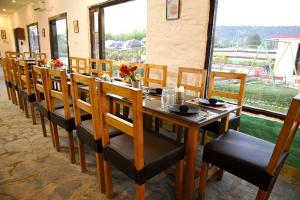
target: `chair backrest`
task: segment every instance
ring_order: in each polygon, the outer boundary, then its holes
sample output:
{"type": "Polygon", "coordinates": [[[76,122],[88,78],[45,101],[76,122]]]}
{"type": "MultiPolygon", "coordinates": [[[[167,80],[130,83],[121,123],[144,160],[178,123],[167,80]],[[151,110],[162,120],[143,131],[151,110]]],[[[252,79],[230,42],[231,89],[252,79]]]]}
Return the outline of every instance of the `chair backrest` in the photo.
{"type": "Polygon", "coordinates": [[[113,68],[112,60],[107,60],[91,59],[90,57],[89,62],[89,74],[99,76],[97,77],[101,77],[102,74],[105,73],[109,74],[110,78],[111,76],[112,78],[113,68]],[[103,68],[107,68],[108,67],[110,68],[107,70],[103,70],[103,68]]]}
{"type": "MultiPolygon", "coordinates": [[[[237,101],[237,105],[242,106],[244,98],[245,86],[247,74],[237,73],[217,72],[212,71],[210,75],[209,89],[208,92],[208,98],[214,97],[214,96],[226,98],[231,99],[233,99],[237,101]],[[239,90],[237,93],[233,93],[229,92],[215,90],[215,80],[216,78],[220,78],[222,80],[238,80],[240,81],[240,85],[239,90]]],[[[238,115],[238,117],[241,113],[242,108],[241,108],[237,110],[236,115],[238,115]]]]}
{"type": "Polygon", "coordinates": [[[54,99],[56,98],[62,101],[64,105],[64,109],[65,119],[70,119],[71,115],[69,101],[70,96],[67,81],[67,75],[65,70],[47,69],[46,75],[47,89],[48,95],[49,97],[50,111],[54,111],[55,110],[55,106],[54,99]]]}
{"type": "Polygon", "coordinates": [[[72,90],[73,106],[75,113],[75,122],[77,126],[81,123],[81,119],[80,110],[82,110],[92,115],[93,128],[94,132],[94,137],[96,140],[101,138],[100,119],[99,108],[99,104],[98,106],[99,100],[97,95],[96,86],[96,82],[94,77],[90,77],[79,74],[71,74],[71,86],[72,90]],[[80,98],[78,84],[84,84],[88,89],[89,96],[88,100],[84,100],[80,98]]]}
{"type": "Polygon", "coordinates": [[[300,119],[300,94],[299,94],[293,98],[286,117],[285,119],[278,138],[268,166],[267,169],[268,173],[274,175],[276,171],[277,166],[283,153],[288,152],[290,148],[296,133],[299,127],[300,119]]]}
{"type": "Polygon", "coordinates": [[[142,100],[142,90],[114,84],[114,83],[103,81],[99,83],[100,93],[99,95],[101,96],[99,106],[100,104],[100,118],[102,134],[102,141],[104,146],[109,143],[109,138],[108,127],[109,125],[118,129],[122,131],[127,134],[133,138],[134,150],[134,161],[135,167],[138,171],[144,167],[144,146],[143,123],[142,100]],[[115,115],[110,112],[108,98],[108,94],[118,95],[131,101],[133,122],[129,122],[115,115]]]}
{"type": "Polygon", "coordinates": [[[47,87],[45,74],[46,72],[46,68],[42,67],[40,67],[35,65],[33,66],[32,67],[32,76],[35,93],[37,102],[39,103],[42,101],[41,96],[43,94],[45,98],[46,102],[46,106],[47,110],[50,110],[49,101],[49,97],[46,96],[47,87]]]}
{"type": "Polygon", "coordinates": [[[87,73],[88,71],[87,59],[86,58],[74,57],[69,57],[69,62],[70,64],[69,69],[76,72],[77,73],[87,73]]]}
{"type": "Polygon", "coordinates": [[[25,52],[23,54],[25,59],[26,58],[30,58],[31,57],[31,53],[29,52],[25,52]]]}
{"type": "Polygon", "coordinates": [[[206,76],[207,70],[203,69],[193,68],[179,67],[178,70],[177,87],[184,86],[185,90],[188,90],[194,92],[197,97],[204,97],[205,89],[206,76]],[[192,74],[195,80],[194,84],[187,84],[191,82],[188,80],[187,79],[184,83],[184,73],[189,74],[189,79],[192,74]]]}
{"type": "Polygon", "coordinates": [[[28,95],[32,94],[32,89],[31,91],[32,86],[31,75],[29,66],[27,62],[21,60],[20,62],[19,60],[18,68],[20,80],[20,85],[22,90],[25,90],[26,88],[26,92],[28,95]]]}
{"type": "Polygon", "coordinates": [[[42,60],[47,58],[46,55],[46,53],[40,53],[34,52],[32,53],[34,58],[37,60],[42,60]]]}
{"type": "Polygon", "coordinates": [[[11,78],[12,83],[19,85],[18,71],[17,68],[18,60],[17,62],[14,58],[10,58],[9,57],[8,62],[10,69],[10,71],[12,79],[11,78]]]}
{"type": "MultiPolygon", "coordinates": [[[[151,84],[156,84],[160,86],[161,87],[166,87],[167,77],[167,67],[168,66],[164,65],[146,64],[146,68],[144,76],[144,85],[149,86],[151,84]],[[161,71],[160,79],[158,79],[151,77],[151,72],[152,70],[159,71],[161,71]]],[[[156,73],[155,73],[156,75],[158,74],[156,73]]]]}
{"type": "Polygon", "coordinates": [[[6,57],[11,58],[16,58],[21,57],[22,58],[25,56],[23,55],[25,54],[16,52],[10,51],[6,51],[8,52],[5,52],[6,57]]]}
{"type": "Polygon", "coordinates": [[[5,82],[6,81],[10,81],[8,69],[8,65],[7,67],[8,63],[8,58],[5,57],[1,59],[2,63],[2,68],[5,82]]]}

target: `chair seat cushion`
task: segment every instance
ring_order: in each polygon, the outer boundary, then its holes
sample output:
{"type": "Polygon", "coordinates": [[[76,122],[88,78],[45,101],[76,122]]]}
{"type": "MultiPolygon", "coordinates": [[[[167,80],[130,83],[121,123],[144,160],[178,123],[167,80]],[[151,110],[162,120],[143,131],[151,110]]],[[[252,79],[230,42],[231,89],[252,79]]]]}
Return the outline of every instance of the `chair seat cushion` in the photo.
{"type": "MultiPolygon", "coordinates": [[[[64,112],[64,108],[59,108],[52,112],[50,110],[50,120],[54,123],[58,125],[63,128],[69,132],[74,130],[76,128],[75,123],[75,117],[74,110],[71,106],[70,108],[70,119],[66,119],[65,116],[64,112]]],[[[86,120],[91,119],[92,115],[84,111],[81,111],[81,119],[82,121],[86,120]]]]}
{"type": "Polygon", "coordinates": [[[140,170],[136,170],[134,163],[134,151],[133,138],[125,134],[119,135],[110,139],[110,144],[104,147],[103,151],[104,159],[109,161],[131,178],[138,184],[144,184],[147,180],[156,175],[167,168],[176,163],[184,158],[185,150],[184,145],[176,142],[158,133],[155,133],[144,130],[144,168],[140,170]]]}
{"type": "MultiPolygon", "coordinates": [[[[268,165],[272,155],[275,146],[274,144],[254,137],[234,130],[230,129],[226,134],[222,135],[205,145],[202,160],[208,163],[210,163],[243,179],[257,186],[262,189],[267,189],[269,185],[272,180],[273,176],[266,171],[268,165]]],[[[282,166],[286,158],[288,153],[283,153],[279,166],[282,166]]]]}
{"type": "MultiPolygon", "coordinates": [[[[38,108],[40,113],[44,116],[46,116],[49,120],[50,118],[50,111],[47,110],[46,104],[46,100],[43,100],[39,103],[37,103],[38,108]]],[[[60,100],[55,98],[54,100],[55,108],[56,109],[63,108],[64,106],[63,101],[60,100]]],[[[71,100],[70,102],[70,106],[72,106],[71,100]]],[[[43,97],[42,99],[44,99],[43,97]]]]}
{"type": "Polygon", "coordinates": [[[35,93],[33,89],[29,95],[26,90],[22,90],[21,93],[21,94],[25,100],[31,103],[35,102],[36,100],[35,93]]]}
{"type": "MultiPolygon", "coordinates": [[[[231,129],[237,130],[238,126],[239,128],[240,122],[240,116],[236,116],[236,114],[234,113],[230,113],[229,120],[229,124],[228,128],[231,129]]],[[[221,124],[221,120],[218,120],[214,122],[207,125],[203,127],[201,127],[205,130],[215,133],[219,133],[220,128],[221,124]]]]}
{"type": "MultiPolygon", "coordinates": [[[[94,136],[93,123],[91,118],[90,120],[86,120],[81,122],[76,128],[76,131],[78,139],[83,142],[83,143],[89,145],[93,150],[94,148],[95,152],[102,153],[102,141],[103,140],[99,139],[96,140],[94,136]]],[[[112,137],[122,134],[122,131],[119,130],[110,126],[109,127],[109,136],[112,137]]]]}

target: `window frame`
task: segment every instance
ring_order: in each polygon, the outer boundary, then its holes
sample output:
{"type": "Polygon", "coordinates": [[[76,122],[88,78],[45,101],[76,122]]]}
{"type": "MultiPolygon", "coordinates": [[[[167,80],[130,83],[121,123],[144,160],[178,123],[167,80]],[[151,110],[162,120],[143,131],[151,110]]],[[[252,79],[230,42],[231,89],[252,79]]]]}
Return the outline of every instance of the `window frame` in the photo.
{"type": "Polygon", "coordinates": [[[89,13],[90,33],[90,43],[91,51],[90,56],[93,57],[93,47],[94,49],[93,40],[93,32],[92,34],[93,19],[91,19],[92,13],[98,11],[98,29],[99,53],[99,59],[105,59],[105,22],[104,17],[105,19],[104,13],[104,9],[107,7],[116,5],[129,2],[132,1],[136,1],[134,0],[109,0],[102,3],[95,5],[91,6],[89,9],[89,13]]]}
{"type": "Polygon", "coordinates": [[[41,52],[40,43],[40,36],[39,31],[38,22],[33,23],[29,24],[27,26],[27,33],[28,41],[30,56],[32,52],[32,47],[31,47],[29,31],[30,27],[35,26],[37,27],[38,43],[39,50],[38,54],[39,53],[41,52]]]}

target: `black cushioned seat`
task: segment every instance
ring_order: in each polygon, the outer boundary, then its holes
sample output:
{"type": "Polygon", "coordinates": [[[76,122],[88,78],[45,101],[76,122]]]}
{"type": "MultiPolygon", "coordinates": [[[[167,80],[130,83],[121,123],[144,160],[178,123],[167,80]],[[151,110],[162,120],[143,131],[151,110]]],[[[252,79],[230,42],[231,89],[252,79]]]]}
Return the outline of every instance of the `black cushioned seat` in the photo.
{"type": "Polygon", "coordinates": [[[7,86],[11,88],[12,86],[12,85],[11,81],[9,81],[5,80],[6,85],[9,85],[7,86]]]}
{"type": "MultiPolygon", "coordinates": [[[[60,108],[55,110],[56,111],[50,112],[50,117],[51,121],[63,128],[69,132],[74,130],[76,128],[75,123],[75,117],[74,110],[71,106],[70,109],[70,119],[66,120],[65,117],[64,112],[64,108],[60,108]]],[[[88,113],[84,111],[81,111],[81,119],[82,121],[86,120],[91,119],[91,114],[88,113]]]]}
{"type": "MultiPolygon", "coordinates": [[[[228,128],[231,129],[237,130],[238,126],[239,128],[240,122],[240,116],[236,116],[236,114],[234,113],[230,113],[229,119],[229,123],[228,128]]],[[[205,130],[210,131],[215,133],[219,133],[220,128],[221,124],[221,120],[220,119],[218,120],[203,127],[201,127],[205,130]]]]}
{"type": "Polygon", "coordinates": [[[109,161],[117,167],[131,178],[134,179],[137,184],[143,184],[149,179],[158,173],[164,170],[169,167],[174,163],[178,162],[184,158],[185,150],[184,145],[168,138],[160,134],[155,133],[144,130],[144,168],[139,171],[135,169],[134,160],[134,151],[133,138],[125,134],[114,137],[110,139],[110,144],[104,147],[103,150],[104,159],[109,161]]]}
{"type": "MultiPolygon", "coordinates": [[[[83,142],[83,143],[89,145],[93,150],[94,148],[95,152],[102,153],[102,141],[101,139],[95,140],[94,137],[93,123],[91,118],[90,120],[86,120],[81,122],[76,128],[76,131],[78,139],[83,142]]],[[[109,129],[109,136],[112,137],[122,134],[122,132],[121,131],[110,126],[109,129]]]]}
{"type": "MultiPolygon", "coordinates": [[[[210,163],[243,179],[257,186],[262,189],[267,189],[273,180],[273,176],[269,175],[266,170],[273,152],[275,146],[274,144],[254,137],[234,130],[230,129],[226,134],[222,135],[205,145],[202,160],[208,163],[210,163]]],[[[288,154],[289,153],[284,153],[280,159],[280,163],[278,169],[278,174],[280,170],[288,154]]]]}
{"type": "Polygon", "coordinates": [[[29,94],[27,92],[25,88],[23,91],[22,89],[21,94],[25,100],[31,103],[35,102],[36,101],[35,92],[33,88],[31,88],[31,94],[27,95],[29,94]]]}
{"type": "MultiPolygon", "coordinates": [[[[46,118],[50,119],[50,111],[47,110],[46,106],[46,102],[47,101],[43,100],[39,103],[37,103],[37,107],[38,107],[40,113],[42,113],[42,115],[48,117],[46,118]]],[[[56,109],[63,108],[64,106],[63,101],[60,100],[55,98],[54,100],[55,108],[56,109]]],[[[70,106],[72,106],[72,100],[70,100],[70,106]]]]}

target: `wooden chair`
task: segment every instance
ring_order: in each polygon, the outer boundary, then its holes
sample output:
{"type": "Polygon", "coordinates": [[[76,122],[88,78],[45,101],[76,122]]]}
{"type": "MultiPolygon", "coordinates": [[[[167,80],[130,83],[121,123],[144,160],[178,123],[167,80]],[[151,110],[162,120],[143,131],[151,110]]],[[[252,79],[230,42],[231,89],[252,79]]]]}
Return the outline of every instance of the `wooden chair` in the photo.
{"type": "Polygon", "coordinates": [[[25,54],[16,52],[10,51],[6,51],[8,52],[5,52],[6,57],[9,58],[22,58],[25,56],[23,55],[25,54]]]}
{"type": "Polygon", "coordinates": [[[24,52],[23,55],[24,55],[24,59],[30,58],[31,57],[31,53],[29,52],[24,52]]]}
{"type": "Polygon", "coordinates": [[[300,119],[300,95],[297,95],[292,101],[278,138],[276,144],[271,143],[237,131],[231,129],[223,135],[205,145],[203,154],[200,178],[199,191],[199,195],[200,199],[205,199],[205,189],[208,165],[210,163],[243,179],[259,187],[259,190],[256,197],[257,200],[264,200],[268,199],[282,167],[288,155],[292,143],[299,125],[300,119]]]}
{"type": "Polygon", "coordinates": [[[8,69],[7,64],[8,61],[6,60],[9,58],[1,58],[2,67],[4,78],[5,83],[7,92],[8,99],[11,100],[12,100],[12,96],[11,94],[12,90],[11,92],[12,88],[11,81],[10,81],[8,69]]]}
{"type": "Polygon", "coordinates": [[[181,67],[180,67],[179,66],[178,70],[177,87],[184,86],[185,90],[187,90],[195,93],[196,96],[199,97],[203,98],[204,97],[205,89],[206,76],[207,70],[203,69],[181,67]],[[194,78],[196,78],[196,82],[193,84],[187,84],[191,82],[189,81],[185,81],[184,83],[184,78],[183,78],[185,73],[191,75],[193,75],[194,78]]]}
{"type": "Polygon", "coordinates": [[[25,114],[27,118],[29,117],[28,110],[28,102],[29,104],[30,109],[31,113],[31,116],[33,124],[36,124],[36,119],[34,107],[34,104],[36,100],[35,95],[33,83],[31,76],[30,70],[28,65],[27,62],[23,61],[19,61],[19,71],[20,75],[21,95],[22,95],[24,102],[25,114]]]}
{"type": "Polygon", "coordinates": [[[8,73],[6,73],[8,80],[10,91],[12,102],[13,104],[18,105],[18,98],[16,93],[18,92],[18,88],[16,82],[17,82],[15,74],[15,67],[13,61],[14,58],[8,58],[7,56],[5,64],[6,72],[8,73]]]}
{"type": "Polygon", "coordinates": [[[128,176],[136,182],[136,199],[145,199],[145,182],[152,177],[174,164],[177,163],[176,197],[179,199],[182,191],[183,167],[183,159],[185,152],[184,145],[176,142],[159,134],[144,130],[143,125],[142,91],[138,89],[121,86],[108,82],[100,82],[98,87],[101,96],[100,103],[100,128],[103,132],[102,135],[104,163],[104,167],[106,192],[108,197],[112,197],[112,188],[111,165],[112,163],[114,165],[128,176]],[[115,115],[109,111],[109,94],[117,95],[132,101],[132,110],[133,122],[125,120],[115,115]],[[111,138],[109,138],[109,126],[115,127],[125,133],[111,138]]]}
{"type": "Polygon", "coordinates": [[[33,52],[32,54],[35,59],[36,65],[38,65],[38,66],[42,64],[46,64],[47,62],[47,58],[46,53],[37,53],[33,52]]]}
{"type": "Polygon", "coordinates": [[[12,68],[13,79],[12,86],[16,92],[17,94],[18,101],[19,107],[22,110],[24,110],[24,104],[23,99],[21,93],[21,80],[19,68],[19,64],[18,63],[22,61],[17,61],[14,59],[9,59],[10,64],[12,68]]]}
{"type": "Polygon", "coordinates": [[[77,73],[88,73],[88,69],[87,60],[86,58],[73,57],[69,57],[70,64],[69,69],[77,73]]]}
{"type": "MultiPolygon", "coordinates": [[[[82,172],[86,171],[86,166],[84,149],[84,145],[88,145],[95,151],[96,155],[97,170],[99,186],[100,191],[104,192],[105,188],[104,179],[103,168],[102,145],[100,125],[99,105],[99,101],[96,89],[96,85],[95,78],[82,75],[78,74],[71,74],[71,80],[73,101],[73,105],[75,113],[76,133],[77,133],[78,141],[77,139],[78,144],[80,163],[82,172]],[[78,94],[82,85],[83,83],[88,89],[89,97],[88,102],[87,99],[83,100],[78,94]],[[82,121],[80,113],[84,111],[92,115],[92,119],[82,121]]],[[[110,137],[121,134],[121,131],[116,129],[110,128],[110,137]]]]}
{"type": "MultiPolygon", "coordinates": [[[[245,74],[238,73],[216,72],[211,72],[209,85],[208,94],[208,98],[216,97],[220,97],[230,99],[232,99],[236,101],[238,106],[241,106],[241,108],[237,110],[235,114],[231,112],[229,119],[229,126],[228,126],[230,129],[239,130],[240,118],[244,96],[246,80],[247,75],[245,74]],[[234,93],[222,91],[219,91],[215,90],[215,79],[217,78],[227,80],[239,80],[240,84],[238,93],[234,93]]],[[[202,138],[201,144],[205,144],[205,142],[206,132],[209,131],[217,134],[219,133],[221,121],[219,120],[217,121],[212,123],[208,125],[203,127],[202,138]]]]}
{"type": "MultiPolygon", "coordinates": [[[[47,86],[47,90],[50,101],[49,100],[50,113],[50,117],[52,125],[52,128],[55,145],[57,151],[60,151],[59,137],[58,136],[57,125],[58,125],[67,131],[68,135],[68,140],[70,157],[71,163],[75,163],[75,154],[74,149],[73,134],[72,132],[75,128],[75,114],[70,102],[69,87],[68,89],[66,70],[57,70],[47,69],[46,78],[47,86]],[[63,108],[57,108],[57,105],[55,105],[55,99],[60,99],[63,103],[63,108]]],[[[86,120],[91,118],[90,114],[84,112],[81,113],[82,120],[86,120]]]]}
{"type": "Polygon", "coordinates": [[[91,59],[90,57],[89,62],[89,74],[92,75],[96,75],[97,77],[101,77],[103,73],[107,73],[111,78],[113,74],[113,69],[112,60],[105,60],[91,59]],[[103,66],[105,69],[108,65],[109,69],[103,71],[103,66]]]}
{"type": "Polygon", "coordinates": [[[151,84],[155,84],[159,86],[160,87],[166,87],[167,79],[167,66],[163,65],[146,64],[146,68],[144,73],[144,84],[145,86],[149,86],[151,84]],[[151,72],[152,70],[159,71],[161,71],[161,79],[156,79],[151,77],[151,72]]]}

